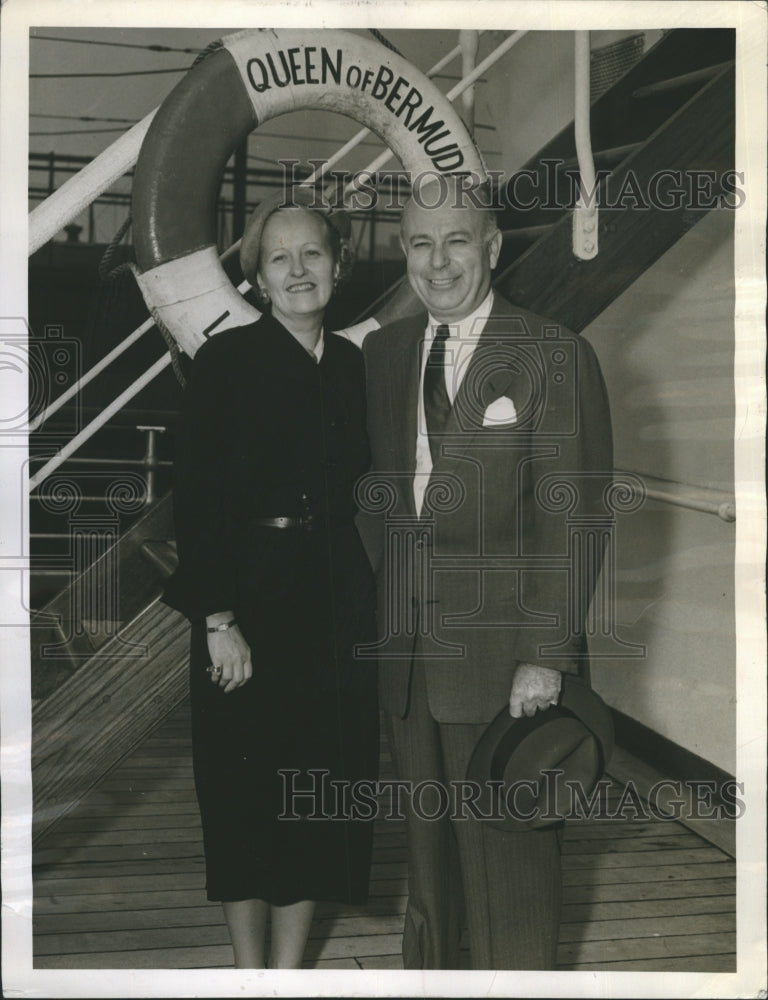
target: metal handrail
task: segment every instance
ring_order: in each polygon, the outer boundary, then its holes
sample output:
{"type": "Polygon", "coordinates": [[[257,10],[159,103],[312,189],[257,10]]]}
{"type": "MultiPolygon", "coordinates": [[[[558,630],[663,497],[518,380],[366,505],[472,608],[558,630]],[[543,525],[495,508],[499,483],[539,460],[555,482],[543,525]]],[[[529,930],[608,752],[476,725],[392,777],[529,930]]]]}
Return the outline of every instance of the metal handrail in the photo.
{"type": "MultiPolygon", "coordinates": [[[[106,458],[77,456],[72,458],[73,463],[81,464],[123,466],[147,466],[146,458],[139,459],[116,457],[106,458]]],[[[174,463],[170,460],[162,459],[155,462],[155,467],[171,467],[174,463]]],[[[30,456],[30,462],[35,461],[44,461],[43,456],[30,456]]]]}
{"type": "MultiPolygon", "coordinates": [[[[630,473],[625,470],[615,469],[616,474],[625,474],[639,478],[644,485],[643,496],[652,500],[683,508],[716,515],[722,520],[730,523],[736,521],[736,507],[734,493],[682,483],[677,481],[662,479],[634,471],[630,473]]],[[[627,478],[628,487],[638,492],[637,488],[632,485],[631,478],[627,478]]]]}
{"type": "Polygon", "coordinates": [[[171,363],[171,356],[168,352],[156,362],[130,386],[120,394],[99,414],[64,446],[58,454],[54,456],[30,478],[29,485],[30,492],[35,489],[54,471],[97,431],[108,422],[111,417],[144,388],[171,363]]]}
{"type": "Polygon", "coordinates": [[[139,326],[120,343],[62,393],[29,423],[29,431],[32,432],[39,428],[45,421],[62,407],[103,371],[154,326],[154,320],[151,316],[139,326]]]}
{"type": "MultiPolygon", "coordinates": [[[[70,457],[75,465],[109,465],[112,469],[127,466],[139,466],[145,469],[145,497],[144,502],[146,506],[153,504],[156,498],[156,491],[157,469],[174,466],[172,461],[158,458],[157,435],[166,432],[167,428],[161,425],[137,425],[136,430],[146,433],[146,444],[144,457],[140,459],[117,457],[108,458],[84,456],[70,457]]],[[[31,456],[31,461],[43,461],[43,456],[31,456]]],[[[39,494],[31,499],[39,500],[45,499],[44,495],[39,494]]],[[[82,497],[83,500],[102,499],[97,497],[82,497]]]]}

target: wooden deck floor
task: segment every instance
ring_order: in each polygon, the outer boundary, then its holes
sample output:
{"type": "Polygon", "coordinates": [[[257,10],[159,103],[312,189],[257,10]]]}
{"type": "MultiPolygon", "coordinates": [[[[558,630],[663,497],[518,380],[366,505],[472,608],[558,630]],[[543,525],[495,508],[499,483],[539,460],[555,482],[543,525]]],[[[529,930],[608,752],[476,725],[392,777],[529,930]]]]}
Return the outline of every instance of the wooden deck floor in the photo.
{"type": "MultiPolygon", "coordinates": [[[[185,704],[38,844],[34,858],[34,964],[36,968],[231,968],[232,954],[219,905],[206,902],[200,825],[192,782],[188,714],[185,704]]],[[[558,955],[563,970],[735,971],[735,862],[726,854],[677,822],[659,822],[581,820],[567,823],[563,851],[564,905],[558,955]]],[[[366,907],[319,906],[306,953],[307,968],[401,969],[399,949],[406,899],[406,856],[403,824],[381,821],[376,828],[371,900],[366,907]]],[[[389,758],[383,746],[383,771],[389,758]]]]}

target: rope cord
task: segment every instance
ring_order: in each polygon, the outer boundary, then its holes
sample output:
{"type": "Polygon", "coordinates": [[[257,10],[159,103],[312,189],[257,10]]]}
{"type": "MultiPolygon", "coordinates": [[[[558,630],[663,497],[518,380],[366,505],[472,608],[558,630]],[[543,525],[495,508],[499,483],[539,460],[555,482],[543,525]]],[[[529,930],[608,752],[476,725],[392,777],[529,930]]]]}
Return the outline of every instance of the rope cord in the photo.
{"type": "Polygon", "coordinates": [[[379,31],[373,28],[369,28],[368,30],[380,43],[400,57],[404,58],[402,53],[379,31]]]}
{"type": "Polygon", "coordinates": [[[192,64],[192,68],[205,59],[209,55],[223,47],[223,43],[222,39],[216,39],[210,43],[202,50],[198,54],[192,64]]]}
{"type": "Polygon", "coordinates": [[[98,275],[102,282],[112,282],[131,269],[131,265],[127,261],[111,267],[119,246],[132,224],[132,214],[130,213],[121,225],[106,249],[98,265],[98,275]]]}

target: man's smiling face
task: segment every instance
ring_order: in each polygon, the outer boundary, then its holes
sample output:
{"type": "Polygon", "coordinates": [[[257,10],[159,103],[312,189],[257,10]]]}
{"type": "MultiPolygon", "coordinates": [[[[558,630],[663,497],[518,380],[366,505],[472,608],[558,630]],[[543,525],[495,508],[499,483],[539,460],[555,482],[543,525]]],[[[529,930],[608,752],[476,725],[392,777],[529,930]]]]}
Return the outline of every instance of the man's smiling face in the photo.
{"type": "Polygon", "coordinates": [[[482,303],[490,288],[491,273],[497,262],[501,243],[501,235],[482,210],[471,207],[455,207],[447,197],[445,203],[434,208],[422,207],[412,199],[405,208],[401,227],[403,248],[406,254],[408,276],[413,289],[435,319],[447,323],[459,321],[471,313],[482,303]]]}

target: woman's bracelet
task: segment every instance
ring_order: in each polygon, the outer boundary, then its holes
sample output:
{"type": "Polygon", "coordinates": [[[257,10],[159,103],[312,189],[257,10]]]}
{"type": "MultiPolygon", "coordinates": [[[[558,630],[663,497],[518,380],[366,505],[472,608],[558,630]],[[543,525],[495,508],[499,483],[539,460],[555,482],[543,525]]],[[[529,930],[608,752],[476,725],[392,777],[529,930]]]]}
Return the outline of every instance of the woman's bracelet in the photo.
{"type": "Polygon", "coordinates": [[[237,624],[236,620],[234,618],[229,621],[222,623],[218,625],[206,628],[207,633],[213,633],[226,631],[237,624]]]}

